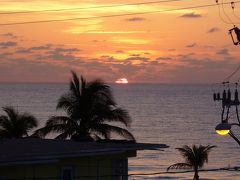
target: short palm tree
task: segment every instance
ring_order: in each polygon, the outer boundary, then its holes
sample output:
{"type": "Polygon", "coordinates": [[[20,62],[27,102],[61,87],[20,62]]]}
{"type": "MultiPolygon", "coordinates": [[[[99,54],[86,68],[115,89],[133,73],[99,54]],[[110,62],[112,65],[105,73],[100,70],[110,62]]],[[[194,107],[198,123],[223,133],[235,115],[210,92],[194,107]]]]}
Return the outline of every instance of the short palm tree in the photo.
{"type": "Polygon", "coordinates": [[[59,134],[55,139],[65,139],[69,138],[75,140],[91,140],[101,138],[110,139],[111,132],[116,133],[127,139],[134,140],[133,135],[127,130],[123,128],[109,124],[109,122],[117,123],[121,123],[127,127],[130,125],[131,119],[127,111],[123,109],[117,107],[116,103],[114,100],[110,87],[101,80],[95,80],[88,83],[82,76],[80,81],[75,72],[72,72],[72,78],[70,82],[70,87],[69,91],[60,98],[57,105],[57,109],[61,109],[65,111],[67,115],[65,116],[54,116],[49,119],[46,123],[44,127],[36,131],[36,134],[43,137],[52,132],[59,134]]]}
{"type": "Polygon", "coordinates": [[[200,146],[193,145],[192,148],[186,145],[181,148],[176,148],[181,154],[184,157],[185,161],[186,162],[181,163],[177,163],[172,165],[167,168],[167,172],[170,169],[193,169],[194,171],[194,175],[193,180],[199,180],[198,169],[203,167],[206,162],[207,164],[208,160],[208,155],[211,149],[217,146],[204,146],[200,145],[200,146]]]}
{"type": "Polygon", "coordinates": [[[29,135],[29,130],[30,132],[33,128],[37,127],[37,123],[38,124],[36,119],[33,115],[26,113],[20,113],[12,107],[11,106],[7,106],[2,108],[6,115],[1,115],[0,118],[0,138],[19,138],[28,137],[29,135]]]}

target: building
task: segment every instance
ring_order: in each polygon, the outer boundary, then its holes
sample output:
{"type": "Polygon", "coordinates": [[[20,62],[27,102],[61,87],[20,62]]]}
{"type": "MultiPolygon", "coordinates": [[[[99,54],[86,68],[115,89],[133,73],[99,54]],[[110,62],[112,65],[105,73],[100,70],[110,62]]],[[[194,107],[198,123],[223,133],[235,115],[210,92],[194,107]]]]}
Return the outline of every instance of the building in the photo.
{"type": "Polygon", "coordinates": [[[126,141],[118,141],[86,142],[77,142],[69,140],[62,140],[25,138],[27,139],[20,139],[0,140],[0,180],[23,180],[32,179],[38,180],[42,179],[55,180],[124,180],[128,179],[128,158],[136,156],[138,150],[153,150],[169,147],[163,144],[154,144],[138,143],[126,141]]]}

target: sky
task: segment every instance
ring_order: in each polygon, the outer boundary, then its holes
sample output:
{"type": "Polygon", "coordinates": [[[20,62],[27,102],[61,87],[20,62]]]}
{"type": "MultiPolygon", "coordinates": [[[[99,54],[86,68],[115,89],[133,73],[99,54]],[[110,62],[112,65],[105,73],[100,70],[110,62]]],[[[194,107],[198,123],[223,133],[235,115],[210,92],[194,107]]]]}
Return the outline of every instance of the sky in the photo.
{"type": "MultiPolygon", "coordinates": [[[[134,5],[129,4],[144,2],[153,2],[154,0],[46,0],[0,0],[0,82],[65,82],[69,80],[71,69],[89,80],[100,78],[110,83],[119,78],[127,78],[130,83],[211,83],[220,82],[240,65],[240,46],[234,46],[228,31],[235,23],[237,27],[240,23],[240,3],[235,0],[234,12],[228,0],[219,0],[219,6],[200,8],[192,8],[177,10],[182,8],[212,4],[216,3],[215,0],[184,0],[134,5]],[[72,19],[76,20],[9,25],[5,24],[28,22],[33,22],[53,20],[72,19]],[[13,13],[24,11],[41,11],[43,12],[13,13]],[[43,11],[45,10],[59,10],[57,11],[43,11]],[[227,4],[221,6],[222,2],[227,4]],[[154,12],[144,14],[144,12],[154,12]]],[[[240,77],[238,73],[234,80],[240,77]]]]}

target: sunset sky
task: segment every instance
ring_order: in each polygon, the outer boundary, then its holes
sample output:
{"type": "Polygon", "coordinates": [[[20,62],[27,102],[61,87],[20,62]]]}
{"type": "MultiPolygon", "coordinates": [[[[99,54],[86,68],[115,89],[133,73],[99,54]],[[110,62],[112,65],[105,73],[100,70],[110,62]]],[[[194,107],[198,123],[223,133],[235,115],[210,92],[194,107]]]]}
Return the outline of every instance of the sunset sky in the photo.
{"type": "MultiPolygon", "coordinates": [[[[216,0],[184,0],[134,5],[129,4],[144,2],[153,2],[153,0],[28,0],[1,0],[0,5],[1,16],[0,29],[0,82],[66,82],[69,78],[71,69],[83,75],[88,79],[101,78],[108,82],[113,82],[119,78],[127,78],[130,83],[209,83],[221,81],[240,65],[240,46],[234,46],[228,33],[229,29],[233,27],[233,23],[240,26],[240,5],[239,1],[235,0],[235,8],[233,12],[230,4],[201,8],[192,8],[175,11],[165,11],[165,10],[213,4],[216,0]],[[79,18],[71,21],[46,22],[15,25],[5,25],[3,24],[68,19],[79,18]],[[42,11],[44,10],[60,10],[54,11],[19,13],[8,13],[11,12],[34,11],[42,11]],[[114,16],[124,14],[126,16],[114,16]],[[144,12],[154,12],[144,14],[144,12]]],[[[224,3],[233,1],[223,0],[224,3]]]]}

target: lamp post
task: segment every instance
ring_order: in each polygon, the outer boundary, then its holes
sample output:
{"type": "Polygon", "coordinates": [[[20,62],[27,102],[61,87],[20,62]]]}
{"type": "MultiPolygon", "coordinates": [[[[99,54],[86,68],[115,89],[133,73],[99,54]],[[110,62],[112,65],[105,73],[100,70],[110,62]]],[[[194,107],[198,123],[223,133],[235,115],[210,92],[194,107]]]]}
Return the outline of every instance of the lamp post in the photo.
{"type": "MultiPolygon", "coordinates": [[[[225,89],[222,93],[222,97],[220,93],[214,93],[213,96],[214,101],[221,101],[222,105],[221,122],[221,123],[217,125],[215,129],[217,134],[221,135],[225,135],[229,134],[240,146],[240,140],[236,137],[231,129],[232,126],[235,126],[240,127],[240,120],[239,116],[238,107],[240,104],[239,98],[238,96],[238,92],[237,88],[238,84],[236,82],[236,88],[234,93],[234,97],[232,100],[231,95],[231,90],[229,89],[226,91],[225,89]],[[229,112],[231,107],[235,107],[236,116],[237,120],[237,123],[230,123],[228,122],[229,118],[229,112]]],[[[227,84],[230,82],[225,82],[222,84],[227,84]]]]}

